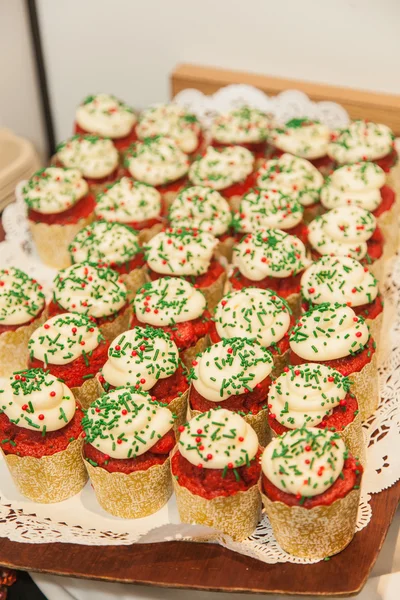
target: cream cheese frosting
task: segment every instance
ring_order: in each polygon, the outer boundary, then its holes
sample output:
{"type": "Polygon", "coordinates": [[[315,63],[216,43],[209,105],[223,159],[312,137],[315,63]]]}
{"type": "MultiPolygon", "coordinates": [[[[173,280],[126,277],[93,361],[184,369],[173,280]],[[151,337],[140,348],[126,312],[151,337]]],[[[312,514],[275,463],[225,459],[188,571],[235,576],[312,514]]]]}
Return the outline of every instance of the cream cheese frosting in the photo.
{"type": "Polygon", "coordinates": [[[259,109],[244,105],[240,107],[219,115],[215,118],[211,127],[211,135],[214,140],[223,144],[237,144],[260,143],[267,139],[271,121],[271,117],[259,109]]]}
{"type": "Polygon", "coordinates": [[[335,140],[330,143],[328,149],[328,155],[340,164],[353,163],[359,161],[367,161],[376,160],[385,156],[391,153],[394,141],[394,135],[390,128],[382,124],[377,124],[369,121],[357,120],[349,125],[346,129],[341,130],[335,140]]]}
{"type": "Polygon", "coordinates": [[[176,277],[172,278],[166,277],[145,284],[138,292],[134,299],[133,304],[135,314],[138,320],[147,324],[160,327],[173,325],[177,323],[181,323],[199,318],[204,312],[206,308],[206,299],[202,292],[185,280],[176,277]]]}
{"type": "Polygon", "coordinates": [[[345,398],[350,389],[350,383],[349,379],[330,367],[316,363],[306,363],[295,367],[290,366],[272,383],[268,395],[268,406],[271,416],[284,426],[290,429],[302,427],[313,427],[322,423],[324,419],[331,415],[334,408],[345,405],[345,398]]]}
{"type": "Polygon", "coordinates": [[[233,146],[221,149],[216,149],[210,146],[204,155],[192,164],[189,171],[189,178],[192,184],[207,186],[216,190],[223,190],[236,183],[244,181],[252,172],[254,163],[254,157],[250,151],[240,146],[233,146]]]}
{"type": "Polygon", "coordinates": [[[290,327],[290,310],[286,302],[278,296],[273,291],[255,288],[248,288],[227,294],[216,307],[214,319],[217,333],[221,339],[239,338],[256,339],[259,344],[267,348],[276,344],[284,337],[290,327]]]}
{"type": "Polygon", "coordinates": [[[330,131],[325,125],[317,121],[311,121],[306,118],[294,118],[289,121],[283,126],[279,126],[272,130],[271,137],[271,141],[275,147],[284,152],[288,152],[299,157],[311,160],[320,158],[326,155],[331,136],[330,131]]]}
{"type": "Polygon", "coordinates": [[[257,174],[257,186],[262,189],[271,190],[278,190],[296,200],[304,207],[311,206],[319,201],[320,191],[323,184],[323,176],[314,165],[305,159],[297,157],[287,153],[283,153],[281,157],[266,161],[260,168],[257,174]]]}
{"type": "Polygon", "coordinates": [[[59,145],[56,150],[58,159],[63,167],[79,169],[84,178],[101,179],[110,175],[117,169],[119,160],[117,151],[110,139],[104,139],[94,135],[76,135],[59,145]]]}
{"type": "Polygon", "coordinates": [[[110,316],[119,311],[127,303],[127,293],[125,285],[119,281],[119,274],[108,268],[82,263],[60,270],[54,281],[54,287],[53,298],[56,303],[67,312],[73,312],[82,313],[95,318],[110,316]]]}
{"type": "Polygon", "coordinates": [[[76,110],[76,121],[79,126],[87,132],[96,134],[103,137],[108,137],[116,139],[126,137],[131,131],[136,121],[136,117],[132,109],[126,104],[114,96],[109,94],[102,93],[100,94],[87,96],[76,110]]]}
{"type": "Polygon", "coordinates": [[[220,403],[232,396],[254,391],[257,385],[269,376],[273,368],[273,358],[269,351],[252,340],[248,339],[233,338],[223,340],[205,349],[203,353],[199,354],[193,362],[193,367],[190,373],[190,378],[193,386],[202,397],[211,402],[220,403]]]}
{"type": "Polygon", "coordinates": [[[333,485],[340,475],[344,466],[344,462],[347,457],[347,449],[339,434],[321,429],[311,427],[292,430],[272,440],[263,453],[261,464],[264,475],[281,491],[301,497],[313,497],[323,493],[333,485]]]}
{"type": "Polygon", "coordinates": [[[108,359],[102,369],[101,374],[105,382],[115,387],[134,385],[144,390],[150,390],[160,379],[164,379],[173,375],[179,367],[179,352],[175,343],[162,329],[157,329],[148,327],[136,327],[119,335],[111,344],[108,351],[108,359]]]}
{"type": "Polygon", "coordinates": [[[76,409],[76,402],[70,389],[63,383],[51,374],[40,369],[31,369],[13,375],[8,379],[0,379],[0,408],[14,425],[22,428],[44,433],[59,430],[66,426],[74,417],[76,409]]]}
{"type": "Polygon", "coordinates": [[[260,190],[252,190],[243,196],[241,200],[239,211],[234,222],[236,230],[243,232],[252,232],[262,228],[266,228],[286,230],[294,228],[301,223],[303,216],[303,207],[296,199],[277,190],[260,190]]]}
{"type": "Polygon", "coordinates": [[[159,233],[151,239],[146,247],[146,260],[148,265],[154,272],[166,275],[185,276],[197,276],[206,273],[209,268],[213,255],[214,250],[218,243],[218,239],[208,233],[177,229],[175,228],[159,233]]]}
{"type": "Polygon", "coordinates": [[[187,174],[189,167],[189,160],[187,155],[179,148],[177,144],[172,138],[160,136],[156,136],[134,144],[127,153],[125,159],[125,165],[132,177],[141,182],[154,186],[158,186],[174,182],[178,180],[187,174]]]}
{"type": "Polygon", "coordinates": [[[169,409],[152,400],[148,392],[138,390],[133,386],[127,386],[103,395],[90,405],[89,409],[85,411],[85,416],[82,422],[86,436],[86,441],[103,453],[113,458],[120,459],[135,458],[142,455],[151,449],[173,426],[173,416],[169,409]]]}
{"type": "Polygon", "coordinates": [[[366,256],[368,251],[367,241],[372,237],[376,228],[376,219],[370,212],[357,206],[343,206],[331,210],[323,215],[318,217],[311,222],[308,227],[308,240],[313,249],[322,255],[328,254],[342,256],[348,256],[352,258],[360,260],[366,256]]]}
{"type": "Polygon", "coordinates": [[[256,455],[258,450],[258,439],[254,430],[240,415],[221,408],[217,410],[211,410],[195,417],[186,424],[178,442],[178,449],[182,456],[192,464],[200,468],[225,470],[238,468],[249,464],[256,455]]]}
{"type": "Polygon", "coordinates": [[[29,322],[39,315],[45,305],[45,297],[42,291],[42,286],[32,279],[26,273],[15,267],[8,267],[10,268],[0,270],[0,325],[12,326],[17,325],[23,325],[29,322]]]}
{"type": "Polygon", "coordinates": [[[109,187],[102,193],[97,196],[97,201],[95,209],[95,213],[98,218],[110,222],[129,223],[136,222],[140,222],[152,219],[161,219],[161,194],[153,187],[147,184],[136,181],[128,177],[123,177],[109,187]]]}
{"type": "Polygon", "coordinates": [[[29,208],[43,214],[56,214],[61,213],[71,208],[88,193],[88,184],[77,169],[68,169],[53,167],[48,167],[37,172],[28,180],[22,191],[23,196],[26,203],[29,208]]]}
{"type": "Polygon", "coordinates": [[[208,187],[200,186],[194,186],[186,189],[179,193],[172,203],[169,212],[169,219],[172,226],[177,227],[181,226],[187,228],[196,229],[210,233],[216,236],[224,235],[231,225],[232,217],[229,205],[225,198],[223,198],[219,192],[208,187]]]}
{"type": "Polygon", "coordinates": [[[378,282],[368,269],[355,260],[349,257],[332,257],[328,255],[313,263],[304,273],[301,280],[302,295],[310,304],[334,303],[347,304],[351,306],[360,306],[372,303],[378,295],[378,282]]]}
{"type": "Polygon", "coordinates": [[[254,281],[260,281],[266,277],[285,278],[297,274],[307,267],[312,262],[308,259],[304,244],[296,237],[288,234],[278,229],[261,229],[245,236],[233,249],[233,264],[243,276],[254,281]]]}
{"type": "Polygon", "coordinates": [[[193,114],[189,113],[182,107],[176,104],[156,104],[143,111],[140,116],[139,123],[136,129],[137,134],[140,140],[159,135],[166,136],[174,140],[180,149],[187,154],[194,152],[198,148],[201,132],[201,128],[197,117],[193,114]]]}
{"type": "Polygon", "coordinates": [[[131,260],[141,251],[138,242],[138,233],[129,227],[115,222],[97,221],[82,229],[75,237],[69,247],[72,262],[77,263],[87,262],[104,264],[109,265],[116,265],[125,263],[131,260]]]}
{"type": "Polygon", "coordinates": [[[373,212],[378,208],[382,200],[380,190],[385,184],[386,178],[386,174],[379,166],[372,162],[362,162],[344,166],[337,169],[332,174],[326,181],[321,191],[321,202],[325,208],[329,209],[349,205],[356,205],[366,210],[373,212]]]}
{"type": "Polygon", "coordinates": [[[346,305],[330,304],[322,304],[303,314],[292,330],[289,340],[290,346],[293,352],[306,361],[322,362],[354,355],[365,347],[370,337],[369,329],[362,316],[357,316],[352,308],[346,305]]]}

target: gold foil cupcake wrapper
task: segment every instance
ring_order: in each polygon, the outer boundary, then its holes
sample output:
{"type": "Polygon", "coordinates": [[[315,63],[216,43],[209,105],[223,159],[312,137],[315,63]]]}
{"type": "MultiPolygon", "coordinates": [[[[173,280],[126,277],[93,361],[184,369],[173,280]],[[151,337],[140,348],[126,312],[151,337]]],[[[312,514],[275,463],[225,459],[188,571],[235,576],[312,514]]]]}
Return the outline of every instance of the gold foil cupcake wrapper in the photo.
{"type": "Polygon", "coordinates": [[[357,399],[362,421],[366,420],[374,413],[378,406],[380,398],[379,393],[379,383],[377,367],[377,352],[375,351],[371,358],[371,361],[364,366],[361,371],[352,373],[349,376],[351,384],[351,391],[357,399]]]}
{"type": "Polygon", "coordinates": [[[70,388],[75,398],[82,408],[87,409],[91,403],[95,401],[104,391],[97,379],[95,375],[94,377],[86,380],[84,382],[81,386],[70,388]]]}
{"type": "Polygon", "coordinates": [[[6,331],[0,335],[0,377],[9,377],[12,373],[26,369],[29,357],[28,350],[28,342],[34,331],[48,319],[47,308],[45,308],[39,317],[28,325],[23,325],[14,330],[6,331]]]}
{"type": "Polygon", "coordinates": [[[236,241],[234,237],[228,237],[223,241],[219,241],[218,245],[215,250],[214,254],[215,258],[225,266],[231,262],[232,256],[233,246],[235,245],[236,241]]]}
{"type": "Polygon", "coordinates": [[[189,388],[180,396],[175,397],[169,404],[168,407],[171,412],[176,415],[176,419],[174,421],[174,431],[176,439],[178,440],[180,436],[179,427],[185,424],[187,420],[188,400],[189,392],[189,388]]]}
{"type": "Polygon", "coordinates": [[[284,369],[289,363],[290,349],[282,354],[274,354],[273,357],[274,362],[274,366],[271,373],[271,379],[275,379],[282,373],[284,369]]]}
{"type": "Polygon", "coordinates": [[[206,298],[208,310],[212,313],[219,302],[222,298],[224,294],[225,283],[227,278],[226,270],[218,277],[218,279],[209,286],[204,288],[199,288],[206,298]]]}
{"type": "Polygon", "coordinates": [[[362,420],[360,410],[352,422],[346,426],[343,430],[338,432],[352,456],[358,459],[364,468],[366,464],[366,446],[362,426],[362,420]]]}
{"type": "Polygon", "coordinates": [[[84,486],[88,478],[82,458],[82,451],[83,441],[81,437],[69,443],[66,449],[51,455],[38,458],[28,456],[22,457],[11,454],[5,455],[5,459],[15,484],[23,495],[33,501],[40,503],[53,503],[60,502],[77,494],[84,486]]]}
{"type": "Polygon", "coordinates": [[[129,326],[131,314],[131,309],[129,305],[123,312],[116,317],[113,321],[104,323],[98,326],[102,334],[107,341],[113,341],[116,337],[129,329],[129,326]]]}
{"type": "Polygon", "coordinates": [[[207,335],[198,340],[196,344],[188,349],[184,350],[180,353],[180,357],[186,368],[189,371],[192,367],[192,361],[195,359],[196,355],[202,352],[210,345],[209,336],[207,335]]]}
{"type": "Polygon", "coordinates": [[[153,514],[162,508],[168,501],[172,493],[172,484],[170,470],[170,461],[168,457],[163,464],[153,466],[146,470],[136,471],[129,474],[116,472],[110,473],[99,466],[95,467],[85,460],[85,465],[95,492],[97,500],[102,508],[107,512],[117,517],[128,519],[141,518],[153,514]]]}
{"type": "Polygon", "coordinates": [[[161,222],[163,223],[158,223],[149,228],[144,229],[139,231],[139,233],[138,240],[140,245],[142,246],[146,245],[149,241],[159,233],[162,231],[165,226],[165,223],[161,222]]]}
{"type": "Polygon", "coordinates": [[[383,311],[374,319],[364,319],[369,328],[371,336],[377,345],[378,357],[380,353],[381,337],[382,326],[383,322],[384,313],[383,311]]]}
{"type": "Polygon", "coordinates": [[[128,300],[131,301],[136,296],[137,292],[148,280],[146,266],[141,268],[137,268],[131,271],[130,273],[121,275],[120,279],[122,280],[126,287],[128,292],[128,300]]]}
{"type": "Polygon", "coordinates": [[[377,223],[384,237],[384,259],[386,260],[392,257],[397,251],[399,244],[399,228],[400,206],[399,202],[395,202],[389,210],[380,215],[377,219],[377,223]]]}
{"type": "Polygon", "coordinates": [[[297,319],[301,316],[301,292],[293,294],[289,296],[285,298],[285,299],[289,306],[296,320],[297,319]]]}
{"type": "Polygon", "coordinates": [[[355,532],[360,495],[360,489],[349,492],[344,498],[337,500],[328,506],[319,506],[309,509],[298,506],[289,506],[279,501],[271,501],[266,495],[262,494],[263,503],[272,527],[275,538],[283,550],[297,557],[313,559],[320,559],[334,555],[343,550],[351,541],[355,532]]]}

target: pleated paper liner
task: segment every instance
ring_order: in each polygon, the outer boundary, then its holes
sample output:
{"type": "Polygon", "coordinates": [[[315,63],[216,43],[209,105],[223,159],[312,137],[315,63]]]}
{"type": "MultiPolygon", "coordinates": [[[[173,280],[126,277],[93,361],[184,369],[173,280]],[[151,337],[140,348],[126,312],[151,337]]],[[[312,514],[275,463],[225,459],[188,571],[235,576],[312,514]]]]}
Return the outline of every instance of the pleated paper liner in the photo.
{"type": "Polygon", "coordinates": [[[309,206],[304,206],[303,219],[304,223],[307,224],[307,225],[317,217],[325,213],[326,211],[322,204],[319,202],[309,206]]]}
{"type": "Polygon", "coordinates": [[[219,302],[222,298],[224,294],[225,284],[227,277],[226,271],[224,271],[218,278],[217,280],[213,282],[209,287],[199,288],[204,295],[206,299],[207,305],[208,310],[212,313],[219,302]]]}
{"type": "Polygon", "coordinates": [[[23,325],[14,330],[6,331],[0,335],[0,377],[9,377],[15,372],[23,370],[27,367],[28,357],[28,342],[33,332],[47,320],[47,309],[45,308],[40,316],[28,325],[23,325]]]}
{"type": "Polygon", "coordinates": [[[135,471],[129,474],[115,472],[111,473],[98,466],[93,466],[85,460],[85,465],[95,492],[97,500],[103,509],[114,516],[126,519],[142,518],[158,511],[167,503],[172,494],[172,485],[170,469],[170,461],[168,457],[163,464],[153,466],[146,470],[135,471]]]}
{"type": "Polygon", "coordinates": [[[351,373],[349,377],[351,384],[351,391],[357,399],[362,421],[366,420],[372,415],[379,405],[379,382],[377,366],[377,352],[375,351],[369,363],[368,363],[358,372],[351,373]]]}
{"type": "Polygon", "coordinates": [[[51,455],[40,458],[30,457],[21,457],[10,454],[5,455],[5,459],[16,486],[24,496],[35,502],[42,503],[53,503],[60,502],[78,493],[85,485],[88,477],[82,457],[83,438],[81,437],[69,443],[66,449],[51,455]]]}
{"type": "Polygon", "coordinates": [[[207,335],[198,340],[196,344],[188,349],[184,350],[180,353],[180,357],[187,370],[190,370],[192,367],[192,363],[196,356],[198,354],[202,352],[210,345],[209,336],[207,335]]]}
{"type": "Polygon", "coordinates": [[[378,357],[380,357],[381,335],[382,327],[384,316],[384,311],[382,311],[376,318],[372,319],[365,319],[366,324],[368,325],[371,337],[373,338],[377,345],[378,357]]]}
{"type": "Polygon", "coordinates": [[[383,235],[384,241],[384,256],[385,260],[391,258],[397,251],[399,244],[399,228],[400,206],[400,202],[395,202],[392,207],[377,218],[377,223],[383,235]]]}
{"type": "Polygon", "coordinates": [[[271,373],[271,379],[275,379],[282,373],[284,369],[289,363],[290,349],[282,354],[273,354],[274,366],[271,373]]]}
{"type": "Polygon", "coordinates": [[[236,241],[234,237],[229,237],[222,241],[219,241],[218,245],[215,250],[214,253],[215,258],[226,268],[227,264],[231,263],[232,257],[233,246],[235,245],[236,241]]]}
{"type": "Polygon", "coordinates": [[[102,334],[106,340],[111,342],[119,335],[129,329],[129,325],[131,316],[131,308],[129,305],[126,309],[113,320],[109,322],[104,323],[98,326],[102,334]]]}
{"type": "Polygon", "coordinates": [[[349,544],[354,536],[361,489],[350,491],[344,498],[337,500],[328,506],[319,506],[309,509],[298,506],[289,506],[279,501],[272,501],[262,493],[262,499],[276,539],[282,549],[289,553],[301,558],[320,559],[331,556],[340,552],[349,544]]]}
{"type": "Polygon", "coordinates": [[[97,378],[95,376],[87,380],[81,385],[82,386],[70,388],[75,398],[82,408],[87,409],[91,403],[95,401],[104,391],[102,387],[97,378]]]}
{"type": "Polygon", "coordinates": [[[148,280],[146,266],[141,268],[137,268],[131,271],[127,274],[122,274],[120,278],[126,286],[128,293],[128,300],[130,301],[136,296],[137,292],[148,280]]]}
{"type": "Polygon", "coordinates": [[[151,228],[147,228],[139,231],[139,235],[138,240],[140,245],[143,246],[147,244],[153,237],[162,231],[165,226],[165,223],[154,224],[151,228]]]}

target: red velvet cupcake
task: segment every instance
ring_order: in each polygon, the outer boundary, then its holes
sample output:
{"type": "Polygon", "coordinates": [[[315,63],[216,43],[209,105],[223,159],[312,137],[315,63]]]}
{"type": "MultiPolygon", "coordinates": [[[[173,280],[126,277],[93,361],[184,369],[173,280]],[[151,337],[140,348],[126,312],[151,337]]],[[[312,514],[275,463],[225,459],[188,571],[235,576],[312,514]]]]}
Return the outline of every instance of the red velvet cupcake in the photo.
{"type": "Polygon", "coordinates": [[[256,158],[264,158],[266,153],[268,136],[271,124],[271,116],[256,108],[244,105],[240,107],[219,115],[215,117],[211,129],[211,134],[212,138],[211,143],[214,147],[241,146],[251,151],[256,158]]]}

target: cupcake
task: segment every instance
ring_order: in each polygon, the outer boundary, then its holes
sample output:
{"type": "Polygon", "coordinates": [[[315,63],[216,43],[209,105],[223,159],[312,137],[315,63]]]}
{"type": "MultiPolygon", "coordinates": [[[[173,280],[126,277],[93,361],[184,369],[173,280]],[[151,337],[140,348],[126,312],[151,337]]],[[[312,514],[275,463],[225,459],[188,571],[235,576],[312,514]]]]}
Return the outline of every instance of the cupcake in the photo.
{"type": "Polygon", "coordinates": [[[54,287],[53,296],[48,308],[49,316],[52,316],[67,312],[79,313],[89,316],[98,327],[105,339],[111,341],[120,333],[127,329],[130,317],[129,304],[127,300],[127,289],[120,279],[118,273],[106,267],[97,267],[88,263],[80,263],[72,266],[59,272],[54,281],[54,287]]]}
{"type": "Polygon", "coordinates": [[[300,365],[304,363],[316,362],[335,369],[345,376],[349,377],[351,384],[351,391],[357,399],[362,420],[368,419],[375,411],[379,402],[379,386],[377,368],[377,355],[375,349],[375,343],[363,318],[357,315],[350,306],[334,304],[321,304],[304,314],[292,330],[289,341],[291,350],[290,361],[291,365],[300,365]]]}
{"type": "Polygon", "coordinates": [[[75,264],[87,262],[109,267],[120,274],[122,280],[131,294],[135,294],[138,288],[144,284],[146,280],[144,256],[142,249],[139,245],[138,233],[128,226],[114,222],[98,221],[80,231],[75,237],[69,247],[71,262],[75,264]]]}
{"type": "Polygon", "coordinates": [[[211,342],[216,343],[223,339],[242,338],[255,340],[273,355],[274,365],[271,375],[276,378],[287,364],[290,350],[288,336],[289,327],[294,325],[292,314],[287,302],[268,289],[252,288],[247,288],[242,290],[232,292],[224,296],[217,306],[214,314],[215,330],[210,334],[211,342]]]}
{"type": "Polygon", "coordinates": [[[273,147],[272,155],[278,157],[285,153],[289,153],[309,161],[317,168],[323,172],[329,170],[332,166],[332,160],[328,155],[328,149],[331,138],[330,129],[318,121],[305,118],[294,118],[281,125],[272,130],[270,138],[270,142],[273,147]]]}
{"type": "Polygon", "coordinates": [[[259,169],[256,175],[256,185],[263,190],[279,191],[297,201],[302,205],[304,212],[304,221],[308,223],[322,212],[320,201],[320,193],[323,182],[323,176],[313,164],[309,161],[292,155],[284,152],[279,158],[266,161],[259,169]]]}
{"type": "Polygon", "coordinates": [[[201,157],[192,164],[189,171],[189,179],[192,185],[209,187],[220,192],[223,197],[229,200],[231,207],[236,210],[242,196],[254,185],[255,177],[253,172],[254,164],[254,157],[250,151],[245,148],[236,145],[217,149],[210,146],[202,157],[201,157]]]}
{"type": "Polygon", "coordinates": [[[149,271],[149,276],[153,280],[166,276],[175,277],[183,277],[203,292],[206,298],[208,308],[211,312],[222,297],[226,278],[226,271],[214,257],[214,252],[218,244],[218,239],[209,233],[184,229],[171,228],[158,234],[150,240],[146,248],[146,260],[149,271]]]}
{"type": "Polygon", "coordinates": [[[153,186],[158,190],[167,206],[172,202],[176,195],[187,183],[187,175],[189,167],[189,160],[187,155],[183,152],[172,138],[161,136],[155,136],[136,143],[129,148],[125,154],[125,175],[143,183],[153,186]]]}
{"type": "Polygon", "coordinates": [[[383,319],[383,302],[378,290],[378,283],[376,279],[369,271],[367,267],[363,266],[357,261],[348,257],[341,257],[324,256],[309,267],[302,276],[301,285],[303,301],[303,309],[307,311],[317,305],[328,303],[336,303],[350,305],[357,316],[362,316],[369,328],[372,338],[379,343],[383,319]]]}
{"type": "Polygon", "coordinates": [[[274,365],[272,356],[267,349],[251,339],[237,338],[225,339],[207,348],[194,359],[189,377],[192,384],[189,393],[189,408],[192,416],[207,412],[214,408],[221,407],[227,410],[237,412],[250,424],[257,434],[261,446],[265,446],[269,438],[267,419],[268,412],[266,399],[271,382],[271,375],[274,365]]]}
{"type": "Polygon", "coordinates": [[[385,241],[385,256],[393,255],[397,249],[398,241],[398,229],[399,205],[396,201],[396,195],[393,189],[385,184],[386,178],[385,172],[379,166],[372,162],[360,162],[338,168],[326,181],[321,191],[321,203],[327,210],[350,205],[355,205],[371,212],[374,216],[385,241]]]}
{"type": "Polygon", "coordinates": [[[306,427],[315,427],[338,432],[351,454],[365,464],[366,452],[361,418],[356,397],[350,391],[350,380],[334,369],[318,363],[306,363],[295,367],[289,366],[271,385],[268,396],[268,423],[273,436],[282,435],[290,430],[306,427]]]}
{"type": "Polygon", "coordinates": [[[174,140],[180,150],[188,155],[192,155],[199,150],[203,142],[203,138],[201,126],[197,118],[194,114],[189,113],[182,107],[178,105],[170,103],[171,104],[157,104],[150,107],[141,113],[136,130],[137,135],[140,140],[157,136],[166,136],[174,140]]]}
{"type": "Polygon", "coordinates": [[[55,166],[78,169],[89,186],[90,189],[97,191],[102,188],[106,184],[117,180],[119,169],[119,158],[118,153],[111,140],[92,135],[76,135],[57,146],[56,150],[56,154],[53,160],[55,166]]]}
{"type": "Polygon", "coordinates": [[[175,438],[173,430],[173,416],[169,409],[151,400],[149,393],[124,386],[98,398],[88,409],[82,422],[85,435],[83,454],[87,470],[98,501],[103,509],[114,516],[127,519],[144,517],[156,512],[166,504],[172,493],[169,454],[175,444],[175,438]]]}
{"type": "Polygon", "coordinates": [[[98,389],[94,378],[107,359],[108,342],[105,341],[98,328],[89,317],[83,314],[71,313],[64,313],[51,318],[33,332],[28,343],[29,358],[28,363],[28,368],[42,369],[49,372],[67,386],[82,406],[88,406],[98,396],[98,389]]]}
{"type": "Polygon", "coordinates": [[[76,403],[72,392],[65,384],[49,373],[38,369],[31,369],[13,375],[8,379],[0,380],[1,405],[0,426],[1,449],[15,484],[23,495],[33,501],[43,503],[60,502],[78,493],[86,483],[87,477],[81,454],[83,439],[81,420],[83,415],[76,403]]]}
{"type": "Polygon", "coordinates": [[[108,187],[96,197],[95,215],[97,219],[109,222],[117,222],[130,227],[139,232],[139,240],[144,243],[150,239],[163,228],[165,212],[165,204],[158,190],[147,184],[138,182],[129,177],[123,177],[108,187]]]}
{"type": "Polygon", "coordinates": [[[271,117],[259,109],[244,105],[240,107],[219,115],[214,120],[211,129],[211,133],[212,139],[211,144],[216,147],[223,147],[235,145],[244,147],[253,153],[256,158],[263,158],[266,152],[267,140],[271,122],[271,117]]]}
{"type": "Polygon", "coordinates": [[[262,481],[263,503],[277,541],[285,551],[297,557],[312,559],[322,559],[340,552],[351,542],[355,532],[360,495],[360,487],[363,469],[356,459],[350,454],[339,434],[316,428],[299,428],[274,439],[265,450],[262,457],[262,481]]]}
{"type": "Polygon", "coordinates": [[[104,94],[91,95],[86,97],[76,110],[75,123],[75,134],[94,134],[106,138],[110,138],[118,151],[123,151],[132,143],[136,140],[135,126],[137,119],[131,107],[112,95],[104,94]]]}
{"type": "Polygon", "coordinates": [[[21,191],[28,210],[28,221],[33,240],[41,260],[47,265],[58,269],[71,265],[68,253],[68,245],[76,234],[93,220],[95,204],[94,196],[89,193],[89,186],[78,170],[50,167],[36,172],[26,183],[21,191]]]}
{"type": "Polygon", "coordinates": [[[209,334],[214,330],[214,324],[206,307],[206,300],[204,294],[184,279],[164,277],[145,284],[138,292],[133,302],[133,315],[130,327],[145,327],[149,325],[156,328],[162,328],[175,343],[180,353],[181,358],[187,368],[191,368],[192,361],[197,353],[201,352],[209,343],[209,334]]]}
{"type": "Polygon", "coordinates": [[[287,301],[295,317],[300,313],[300,283],[302,271],[310,264],[304,244],[296,237],[289,235],[278,229],[261,229],[244,237],[241,242],[233,247],[233,271],[230,278],[231,287],[236,290],[251,287],[258,287],[264,289],[270,289],[276,292],[279,296],[287,301]]]}
{"type": "Polygon", "coordinates": [[[256,434],[250,425],[239,415],[224,409],[212,410],[197,416],[183,427],[179,443],[171,458],[171,469],[179,514],[181,521],[191,524],[195,523],[211,527],[222,533],[240,541],[252,534],[261,515],[261,506],[259,484],[261,470],[260,463],[261,452],[256,434]]]}
{"type": "Polygon", "coordinates": [[[17,371],[25,368],[28,354],[27,349],[28,340],[37,327],[41,325],[47,317],[46,302],[41,286],[24,272],[14,267],[0,270],[0,377],[6,377],[17,371]]]}
{"type": "Polygon", "coordinates": [[[166,405],[176,417],[174,424],[175,433],[178,433],[178,427],[186,422],[188,385],[179,357],[179,351],[175,343],[168,333],[160,328],[146,327],[136,327],[117,336],[110,346],[108,352],[108,358],[99,373],[98,379],[103,389],[107,392],[118,387],[130,386],[149,392],[153,401],[157,401],[166,405]]]}
{"type": "Polygon", "coordinates": [[[231,256],[234,239],[231,233],[232,216],[228,202],[223,198],[219,192],[208,187],[200,186],[194,186],[186,189],[179,193],[170,207],[169,212],[169,221],[172,227],[182,227],[188,229],[198,230],[202,232],[208,232],[215,236],[219,241],[219,245],[217,246],[216,253],[230,260],[231,256]]]}

